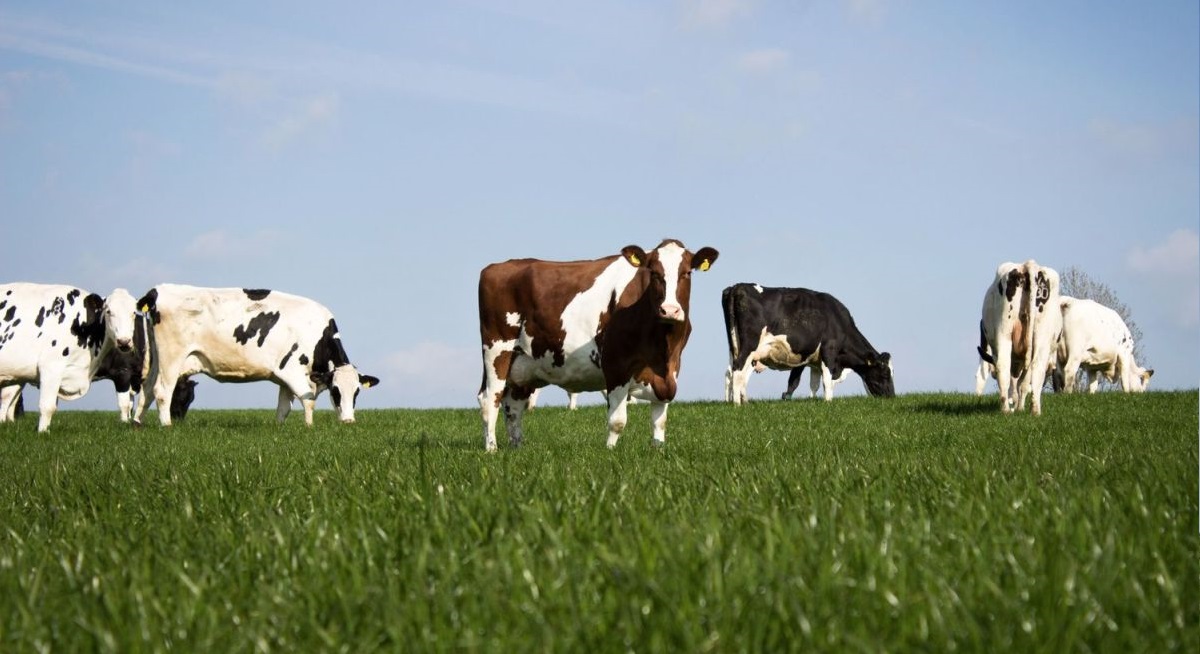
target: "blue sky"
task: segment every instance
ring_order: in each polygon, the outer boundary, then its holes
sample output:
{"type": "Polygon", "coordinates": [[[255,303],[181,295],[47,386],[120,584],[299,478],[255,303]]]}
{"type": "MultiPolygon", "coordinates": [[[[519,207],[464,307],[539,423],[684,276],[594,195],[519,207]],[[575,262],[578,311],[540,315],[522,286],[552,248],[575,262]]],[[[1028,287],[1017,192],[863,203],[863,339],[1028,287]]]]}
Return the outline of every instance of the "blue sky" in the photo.
{"type": "MultiPolygon", "coordinates": [[[[1111,287],[1132,310],[1156,388],[1195,388],[1200,380],[1200,127],[1200,10],[1193,0],[1144,3],[676,0],[612,2],[452,0],[432,3],[158,2],[14,2],[0,6],[0,212],[4,225],[0,280],[73,283],[103,294],[120,285],[137,295],[159,282],[274,288],[312,297],[334,310],[352,361],[383,383],[361,395],[359,407],[474,407],[481,373],[475,297],[480,268],[507,258],[584,259],[616,254],[624,244],[655,245],[665,236],[721,250],[720,260],[693,282],[693,337],[684,354],[681,399],[719,399],[727,355],[719,304],[721,288],[740,281],[826,290],[843,300],[874,347],[893,353],[897,392],[972,391],[981,298],[999,262],[1032,258],[1061,270],[1074,265],[1111,287]]],[[[273,407],[277,390],[270,383],[224,387],[202,379],[196,407],[273,407]]],[[[750,381],[751,398],[778,396],[787,376],[768,371],[750,381]]],[[[107,381],[69,408],[115,407],[107,381]]],[[[862,392],[856,380],[837,392],[862,392]]]]}

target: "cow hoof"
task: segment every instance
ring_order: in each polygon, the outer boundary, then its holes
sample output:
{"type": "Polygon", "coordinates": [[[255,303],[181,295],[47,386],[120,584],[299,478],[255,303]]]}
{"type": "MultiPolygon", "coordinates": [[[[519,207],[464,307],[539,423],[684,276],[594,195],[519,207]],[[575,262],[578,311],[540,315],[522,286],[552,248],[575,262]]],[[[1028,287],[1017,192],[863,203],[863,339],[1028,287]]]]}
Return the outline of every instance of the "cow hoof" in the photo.
{"type": "Polygon", "coordinates": [[[143,424],[139,421],[132,421],[130,424],[133,430],[139,431],[143,428],[143,424]]]}

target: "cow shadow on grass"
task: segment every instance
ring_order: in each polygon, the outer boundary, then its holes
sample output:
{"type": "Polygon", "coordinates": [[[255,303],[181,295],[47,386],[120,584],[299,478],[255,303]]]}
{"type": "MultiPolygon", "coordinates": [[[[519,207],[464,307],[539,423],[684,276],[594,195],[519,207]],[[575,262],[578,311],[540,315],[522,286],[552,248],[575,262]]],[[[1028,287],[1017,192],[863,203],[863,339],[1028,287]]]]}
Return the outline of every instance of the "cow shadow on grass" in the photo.
{"type": "Polygon", "coordinates": [[[991,398],[973,398],[969,399],[932,399],[921,402],[916,406],[916,410],[923,413],[930,413],[953,416],[960,416],[999,413],[998,400],[991,398]]]}

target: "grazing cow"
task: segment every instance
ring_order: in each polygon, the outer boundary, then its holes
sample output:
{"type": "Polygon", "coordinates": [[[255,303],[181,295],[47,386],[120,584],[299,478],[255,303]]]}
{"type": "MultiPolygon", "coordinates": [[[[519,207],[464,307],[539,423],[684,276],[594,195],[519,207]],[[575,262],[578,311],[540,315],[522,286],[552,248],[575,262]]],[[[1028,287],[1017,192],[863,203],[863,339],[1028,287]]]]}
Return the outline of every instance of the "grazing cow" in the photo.
{"type": "MultiPolygon", "coordinates": [[[[174,401],[166,392],[175,388],[179,379],[202,373],[220,382],[272,381],[280,386],[276,418],[281,424],[290,412],[292,398],[299,398],[304,409],[306,425],[311,426],[316,397],[328,387],[338,418],[345,423],[354,423],[354,406],[359,390],[379,383],[377,378],[360,374],[346,356],[333,315],[327,308],[309,299],[276,291],[228,288],[222,289],[166,284],[153,287],[137,304],[151,319],[152,363],[146,382],[158,403],[160,423],[170,426],[174,401]]],[[[139,422],[150,401],[145,393],[140,397],[135,420],[139,422]]]]}
{"type": "Polygon", "coordinates": [[[994,364],[1003,413],[1024,409],[1025,398],[1032,394],[1032,414],[1041,414],[1041,392],[1062,326],[1062,313],[1059,307],[1060,287],[1058,272],[1030,260],[1022,264],[1007,262],[998,267],[994,280],[985,293],[982,309],[981,344],[977,349],[981,360],[994,364]]]}
{"type": "MultiPolygon", "coordinates": [[[[831,400],[835,384],[844,380],[847,370],[853,370],[862,378],[866,391],[872,396],[893,397],[895,393],[890,353],[879,353],[859,331],[850,313],[840,301],[828,294],[801,288],[767,288],[756,284],[740,283],[726,288],[721,294],[731,363],[726,371],[726,399],[738,404],[748,401],[746,389],[751,369],[758,373],[765,369],[790,370],[788,396],[795,390],[803,366],[819,371],[826,401],[831,400]]],[[[817,384],[809,382],[814,394],[817,384]]]]}
{"type": "Polygon", "coordinates": [[[1112,382],[1118,382],[1125,392],[1141,392],[1145,390],[1154,371],[1138,366],[1133,355],[1134,343],[1129,328],[1116,311],[1094,301],[1063,296],[1060,303],[1062,314],[1062,331],[1057,343],[1057,361],[1060,374],[1056,376],[1056,388],[1062,387],[1067,393],[1074,392],[1076,377],[1080,370],[1087,371],[1089,393],[1096,392],[1101,376],[1112,382]]]}
{"type": "Polygon", "coordinates": [[[522,438],[521,419],[533,390],[549,384],[560,386],[569,392],[606,391],[608,410],[608,447],[614,447],[626,424],[629,396],[650,401],[654,444],[664,444],[668,404],[676,395],[681,355],[691,331],[689,308],[692,270],[707,270],[719,254],[708,246],[692,253],[679,241],[666,239],[648,253],[636,245],[625,246],[619,254],[595,260],[564,262],[518,259],[489,265],[481,271],[479,286],[480,325],[484,370],[479,398],[486,451],[496,450],[495,425],[502,406],[510,444],[519,445],[522,438]]]}
{"type": "Polygon", "coordinates": [[[132,296],[125,289],[115,289],[106,299],[73,286],[14,283],[0,286],[0,387],[18,387],[7,392],[0,418],[6,421],[15,416],[16,397],[20,397],[20,386],[29,382],[40,387],[38,432],[45,432],[49,427],[59,399],[77,399],[87,392],[101,362],[113,349],[132,352],[136,309],[132,296]]]}

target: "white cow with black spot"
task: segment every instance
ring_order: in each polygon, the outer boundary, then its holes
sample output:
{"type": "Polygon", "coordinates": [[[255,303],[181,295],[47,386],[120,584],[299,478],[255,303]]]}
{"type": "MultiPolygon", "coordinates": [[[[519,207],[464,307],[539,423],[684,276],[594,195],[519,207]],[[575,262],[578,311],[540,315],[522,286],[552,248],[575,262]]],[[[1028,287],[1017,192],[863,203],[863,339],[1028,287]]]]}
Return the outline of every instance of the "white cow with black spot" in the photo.
{"type": "Polygon", "coordinates": [[[116,289],[106,298],[73,286],[26,283],[0,284],[0,422],[7,422],[15,417],[17,401],[23,384],[33,384],[40,388],[38,432],[48,431],[59,399],[74,400],[86,394],[101,363],[111,351],[132,352],[137,309],[133,297],[124,289],[116,289]]]}
{"type": "MultiPolygon", "coordinates": [[[[272,381],[280,387],[277,408],[277,420],[282,423],[290,412],[292,399],[299,399],[304,409],[306,425],[312,426],[316,397],[328,388],[340,421],[353,424],[355,403],[359,390],[378,384],[378,378],[360,374],[346,354],[332,313],[324,306],[310,299],[276,291],[233,288],[205,288],[165,283],[153,288],[136,304],[151,317],[152,365],[146,381],[158,405],[161,425],[171,425],[172,391],[179,379],[202,373],[220,382],[272,381]]],[[[139,422],[150,401],[143,392],[134,420],[139,422]]]]}

